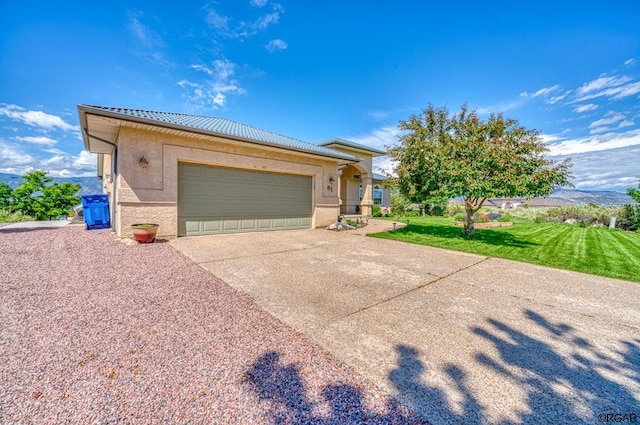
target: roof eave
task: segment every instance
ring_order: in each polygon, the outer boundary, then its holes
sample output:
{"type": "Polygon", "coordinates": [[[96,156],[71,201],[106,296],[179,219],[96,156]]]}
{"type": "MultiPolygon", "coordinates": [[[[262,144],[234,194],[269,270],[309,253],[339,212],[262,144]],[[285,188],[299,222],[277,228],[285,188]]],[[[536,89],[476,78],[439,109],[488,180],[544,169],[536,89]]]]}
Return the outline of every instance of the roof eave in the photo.
{"type": "MultiPolygon", "coordinates": [[[[282,146],[267,142],[248,138],[195,128],[187,126],[150,119],[142,117],[135,117],[86,105],[78,105],[78,111],[81,112],[81,125],[84,124],[83,129],[87,127],[86,114],[90,113],[124,121],[146,124],[153,126],[166,128],[200,134],[225,138],[269,147],[289,151],[295,151],[325,157],[353,162],[357,162],[362,159],[352,155],[334,155],[327,153],[323,153],[301,148],[282,146]]],[[[85,132],[83,130],[83,137],[87,151],[89,144],[85,132]]]]}
{"type": "Polygon", "coordinates": [[[318,143],[319,146],[330,147],[334,145],[339,146],[353,150],[363,152],[369,154],[373,157],[375,157],[387,155],[387,152],[378,149],[366,147],[362,146],[362,147],[355,146],[349,143],[343,142],[337,139],[331,139],[318,143]]]}

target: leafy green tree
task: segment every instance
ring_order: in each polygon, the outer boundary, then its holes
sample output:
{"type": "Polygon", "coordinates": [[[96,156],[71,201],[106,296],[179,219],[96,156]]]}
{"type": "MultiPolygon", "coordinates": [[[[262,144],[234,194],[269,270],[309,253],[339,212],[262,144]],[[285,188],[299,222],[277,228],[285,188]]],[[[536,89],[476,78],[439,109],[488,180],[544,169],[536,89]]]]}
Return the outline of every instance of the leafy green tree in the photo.
{"type": "Polygon", "coordinates": [[[13,189],[7,184],[1,181],[0,186],[0,209],[5,210],[9,210],[11,202],[13,198],[13,189]]]}
{"type": "Polygon", "coordinates": [[[627,194],[633,198],[639,205],[640,203],[640,182],[638,185],[638,188],[627,188],[627,194]]]}
{"type": "Polygon", "coordinates": [[[22,177],[23,181],[21,185],[13,191],[12,211],[20,211],[24,214],[38,218],[44,216],[44,208],[41,201],[41,192],[44,187],[53,180],[46,172],[37,170],[25,173],[22,177]]]}
{"type": "Polygon", "coordinates": [[[45,171],[38,170],[25,173],[22,177],[23,181],[21,185],[12,192],[12,201],[9,208],[12,212],[19,211],[26,215],[34,217],[38,220],[44,220],[64,214],[70,210],[74,205],[80,202],[80,197],[75,195],[82,185],[78,184],[65,183],[61,184],[55,183],[50,185],[54,178],[49,177],[45,171]]]}
{"type": "Polygon", "coordinates": [[[397,177],[392,178],[401,193],[413,202],[424,204],[427,200],[463,196],[466,215],[464,234],[471,237],[475,232],[473,216],[489,197],[530,197],[548,195],[554,188],[569,185],[571,161],[567,159],[559,164],[544,157],[548,150],[535,130],[529,130],[519,124],[517,120],[504,118],[502,114],[493,114],[485,121],[481,120],[475,111],[469,111],[464,104],[458,114],[450,115],[446,107],[437,108],[430,105],[419,115],[412,115],[408,120],[400,122],[399,127],[402,132],[399,145],[388,148],[388,153],[391,159],[396,162],[395,171],[397,177]]]}
{"type": "Polygon", "coordinates": [[[72,184],[68,182],[65,182],[61,184],[55,183],[49,186],[45,186],[42,190],[43,195],[42,200],[45,207],[46,215],[49,219],[56,216],[65,215],[72,207],[80,202],[80,196],[75,195],[82,186],[79,184],[72,184]]]}

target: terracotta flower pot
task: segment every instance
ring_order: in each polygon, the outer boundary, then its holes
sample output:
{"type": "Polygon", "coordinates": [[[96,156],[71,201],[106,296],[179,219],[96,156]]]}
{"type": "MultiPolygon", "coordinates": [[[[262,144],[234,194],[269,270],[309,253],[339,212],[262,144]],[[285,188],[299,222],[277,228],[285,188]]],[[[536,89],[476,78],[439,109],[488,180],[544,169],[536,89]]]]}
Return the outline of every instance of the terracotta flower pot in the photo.
{"type": "Polygon", "coordinates": [[[137,224],[132,224],[132,229],[135,240],[140,243],[150,243],[154,242],[159,225],[158,224],[144,223],[137,224]]]}

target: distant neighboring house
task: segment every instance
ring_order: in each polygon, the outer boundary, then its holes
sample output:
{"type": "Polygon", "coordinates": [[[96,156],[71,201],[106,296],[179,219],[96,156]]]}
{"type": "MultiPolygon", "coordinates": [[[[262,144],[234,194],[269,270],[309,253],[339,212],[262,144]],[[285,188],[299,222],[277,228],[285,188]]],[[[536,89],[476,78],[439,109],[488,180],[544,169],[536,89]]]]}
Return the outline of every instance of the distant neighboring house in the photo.
{"type": "Polygon", "coordinates": [[[372,215],[372,205],[390,205],[390,194],[382,185],[384,177],[373,173],[372,159],[386,152],[341,139],[332,139],[319,144],[313,144],[220,118],[136,109],[78,105],[78,111],[85,149],[98,155],[98,174],[109,197],[113,228],[120,237],[131,237],[131,224],[145,222],[160,223],[159,235],[168,237],[321,227],[334,223],[340,214],[372,215]]]}

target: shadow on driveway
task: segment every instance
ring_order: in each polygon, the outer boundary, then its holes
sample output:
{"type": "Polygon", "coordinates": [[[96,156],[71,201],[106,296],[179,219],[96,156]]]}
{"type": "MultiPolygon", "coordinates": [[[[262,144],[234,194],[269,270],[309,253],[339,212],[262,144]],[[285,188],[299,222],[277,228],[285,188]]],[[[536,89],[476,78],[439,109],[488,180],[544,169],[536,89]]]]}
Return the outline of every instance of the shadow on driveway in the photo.
{"type": "Polygon", "coordinates": [[[568,324],[550,322],[538,313],[528,310],[525,315],[533,327],[537,326],[547,332],[547,337],[560,342],[573,352],[569,357],[560,354],[549,344],[496,320],[488,319],[485,327],[476,327],[473,332],[492,343],[498,355],[482,352],[477,352],[474,367],[492,369],[503,379],[519,386],[525,390],[525,403],[517,410],[506,412],[507,417],[500,418],[490,414],[466,383],[471,371],[466,371],[454,361],[455,357],[439,371],[427,371],[417,348],[405,345],[396,345],[397,367],[389,375],[389,379],[398,392],[399,398],[434,423],[489,423],[512,424],[543,423],[586,423],[603,422],[601,415],[627,415],[627,422],[640,418],[640,339],[620,342],[622,349],[607,353],[593,345],[568,324]],[[425,384],[421,378],[428,372],[435,372],[445,376],[454,383],[455,393],[425,384]]]}

